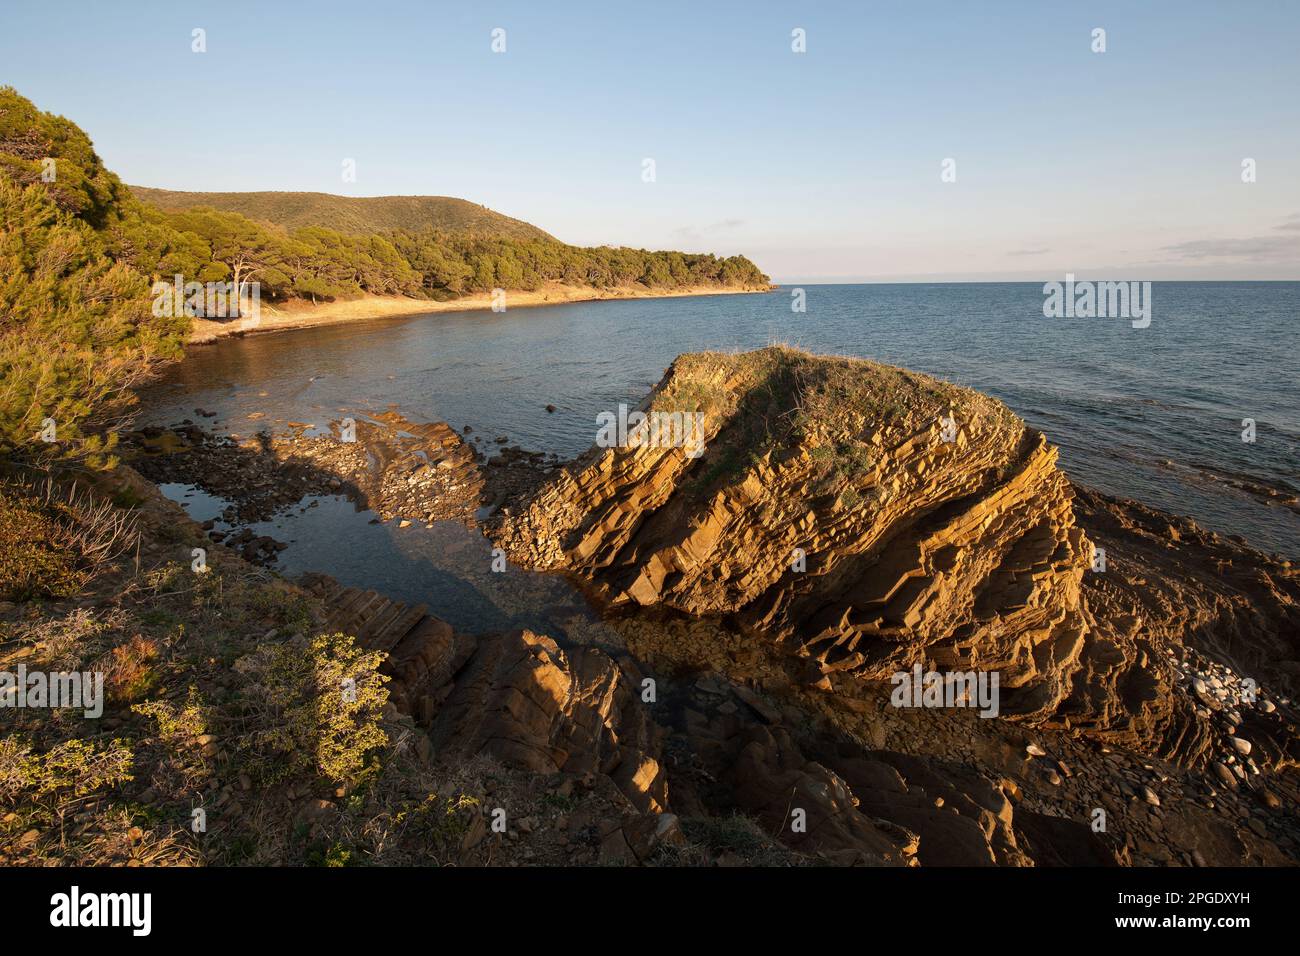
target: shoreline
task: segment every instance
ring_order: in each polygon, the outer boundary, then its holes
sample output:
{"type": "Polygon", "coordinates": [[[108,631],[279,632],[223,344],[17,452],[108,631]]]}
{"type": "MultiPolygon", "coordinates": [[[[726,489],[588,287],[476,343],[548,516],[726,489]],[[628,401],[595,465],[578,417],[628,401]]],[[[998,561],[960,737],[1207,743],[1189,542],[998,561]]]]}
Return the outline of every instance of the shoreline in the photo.
{"type": "MultiPolygon", "coordinates": [[[[220,322],[195,318],[186,345],[210,344],[224,338],[248,336],[391,317],[450,312],[486,311],[492,308],[492,296],[486,292],[447,301],[423,300],[400,296],[365,295],[357,299],[312,305],[298,300],[279,307],[264,306],[257,326],[245,327],[242,321],[220,322]]],[[[771,292],[775,287],[763,288],[696,286],[660,291],[634,286],[623,286],[604,289],[551,283],[537,290],[506,292],[506,309],[568,304],[579,302],[688,297],[710,295],[759,294],[771,292]]]]}

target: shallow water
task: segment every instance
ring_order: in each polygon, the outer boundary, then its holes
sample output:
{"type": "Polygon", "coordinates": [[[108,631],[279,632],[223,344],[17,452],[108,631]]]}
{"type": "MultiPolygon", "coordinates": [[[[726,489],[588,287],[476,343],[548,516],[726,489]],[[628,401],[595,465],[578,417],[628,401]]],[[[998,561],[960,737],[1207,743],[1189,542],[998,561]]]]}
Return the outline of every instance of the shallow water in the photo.
{"type": "MultiPolygon", "coordinates": [[[[1300,516],[1215,478],[1234,475],[1270,487],[1300,485],[1300,283],[1154,283],[1151,327],[1136,330],[1124,319],[1044,319],[1042,286],[1035,283],[808,286],[806,314],[792,313],[789,289],[770,294],[586,303],[491,312],[446,313],[250,337],[196,349],[145,397],[144,421],[167,425],[186,417],[238,435],[296,420],[317,425],[393,405],[413,420],[445,420],[458,430],[468,424],[486,449],[502,434],[522,447],[574,456],[593,444],[598,413],[641,400],[678,353],[702,349],[748,349],[779,341],[821,352],[867,357],[936,375],[995,395],[1061,447],[1064,470],[1080,482],[1194,519],[1215,531],[1241,534],[1258,547],[1300,556],[1300,516]],[[1257,420],[1257,442],[1241,441],[1242,418],[1257,420]],[[211,423],[194,415],[196,406],[219,413],[211,423]]],[[[367,564],[379,574],[393,557],[374,554],[367,564]]]]}
{"type": "MultiPolygon", "coordinates": [[[[274,567],[291,578],[308,571],[325,571],[345,585],[380,591],[392,599],[429,606],[430,611],[464,633],[488,633],[525,627],[569,643],[619,644],[581,594],[561,576],[524,571],[506,563],[501,571],[494,570],[492,546],[482,534],[457,522],[442,521],[399,529],[397,520],[379,522],[372,511],[360,510],[341,495],[310,496],[272,520],[246,525],[256,535],[266,535],[288,544],[274,567]]],[[[165,495],[181,504],[195,521],[213,520],[218,531],[232,528],[220,518],[229,502],[187,484],[167,483],[159,486],[165,495]]]]}

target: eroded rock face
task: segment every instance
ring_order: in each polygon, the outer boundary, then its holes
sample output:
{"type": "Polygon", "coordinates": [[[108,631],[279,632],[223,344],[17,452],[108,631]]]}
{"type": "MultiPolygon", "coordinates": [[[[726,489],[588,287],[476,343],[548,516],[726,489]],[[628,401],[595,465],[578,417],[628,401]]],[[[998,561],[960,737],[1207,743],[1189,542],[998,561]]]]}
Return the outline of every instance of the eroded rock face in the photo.
{"type": "Polygon", "coordinates": [[[1238,751],[1231,738],[1250,739],[1256,766],[1282,768],[1295,765],[1300,757],[1289,700],[1300,691],[1300,573],[1289,564],[1198,527],[1194,522],[1080,488],[1075,503],[1080,519],[1107,556],[1107,571],[1086,576],[1084,592],[1090,626],[1088,643],[1070,693],[1058,716],[1111,742],[1159,754],[1184,765],[1205,767],[1238,751]]]}
{"type": "Polygon", "coordinates": [[[383,671],[390,679],[389,700],[398,711],[411,715],[426,734],[439,759],[453,764],[484,753],[511,768],[534,773],[608,777],[632,809],[642,813],[662,813],[667,805],[667,784],[660,757],[660,731],[639,699],[641,676],[630,657],[617,661],[599,649],[583,647],[564,650],[552,639],[523,629],[500,634],[472,635],[455,631],[449,624],[427,613],[426,605],[408,606],[376,592],[344,587],[326,575],[311,573],[299,581],[330,609],[324,626],[355,635],[360,645],[386,654],[383,671]]]}
{"type": "Polygon", "coordinates": [[[674,809],[685,815],[739,812],[752,817],[789,847],[842,865],[1025,866],[1066,861],[1112,866],[1122,861],[1122,848],[1116,841],[1093,833],[1081,820],[1049,819],[1014,804],[1020,790],[1014,781],[995,772],[935,755],[911,755],[871,746],[817,722],[804,712],[793,716],[778,700],[716,674],[677,683],[660,713],[669,732],[666,747],[674,809]]]}
{"type": "Polygon", "coordinates": [[[400,644],[389,665],[396,679],[395,701],[409,709],[427,731],[439,759],[453,762],[481,753],[493,756],[509,767],[541,774],[602,774],[610,778],[638,813],[663,813],[668,807],[667,779],[659,760],[659,731],[636,696],[639,677],[630,661],[620,665],[598,649],[578,648],[565,652],[552,639],[524,630],[472,639],[456,633],[440,621],[400,644]]]}
{"type": "Polygon", "coordinates": [[[815,732],[790,723],[774,701],[719,676],[702,676],[691,682],[668,682],[673,689],[666,698],[647,702],[635,693],[642,677],[629,660],[619,663],[595,648],[561,649],[552,639],[525,631],[475,638],[458,635],[443,623],[430,618],[398,645],[386,668],[394,678],[394,701],[417,716],[438,758],[453,765],[477,753],[489,754],[514,769],[546,776],[558,774],[599,778],[623,804],[622,814],[600,822],[602,856],[612,862],[647,862],[675,831],[678,814],[722,820],[741,812],[790,850],[840,865],[1035,865],[1016,828],[1023,822],[1034,835],[1036,855],[1101,864],[1117,863],[1114,847],[1078,823],[1051,820],[1045,833],[1035,814],[1013,810],[1014,783],[990,778],[975,769],[930,758],[866,748],[823,727],[815,732]]]}
{"type": "Polygon", "coordinates": [[[453,688],[429,725],[434,748],[453,760],[457,754],[491,753],[508,765],[545,773],[603,773],[609,776],[640,812],[663,812],[668,802],[666,777],[657,758],[658,732],[631,688],[638,675],[628,675],[602,651],[584,648],[563,652],[552,639],[523,630],[480,641],[479,647],[456,678],[453,688]]]}
{"type": "MultiPolygon", "coordinates": [[[[742,817],[754,826],[722,840],[775,840],[798,861],[815,859],[841,865],[1108,865],[1193,859],[1192,848],[1214,862],[1282,862],[1283,852],[1268,850],[1268,840],[1295,845],[1283,807],[1293,789],[1264,755],[1272,745],[1250,714],[1227,742],[1239,756],[1215,764],[1218,779],[1129,756],[1055,730],[1031,737],[1011,723],[943,712],[893,710],[882,700],[845,698],[788,683],[771,661],[747,680],[689,663],[695,657],[677,629],[665,630],[662,646],[685,654],[677,664],[662,659],[646,696],[642,666],[589,647],[563,648],[550,638],[525,631],[476,636],[463,634],[417,609],[315,575],[303,581],[333,609],[326,626],[354,632],[365,646],[386,652],[392,703],[417,721],[416,749],[451,767],[482,753],[535,780],[564,781],[601,797],[568,820],[574,838],[607,863],[672,862],[671,848],[706,827],[726,833],[742,817]],[[1243,757],[1265,760],[1268,776],[1245,775],[1243,757]],[[1090,824],[1098,807],[1111,814],[1110,829],[1096,833],[1090,824]]],[[[1205,681],[1209,699],[1232,680],[1217,670],[1205,681]]],[[[1203,666],[1191,657],[1167,666],[1175,672],[1203,666]]],[[[1238,703],[1225,693],[1224,720],[1238,703]]],[[[1282,701],[1267,717],[1282,722],[1282,701]]]]}
{"type": "Polygon", "coordinates": [[[812,357],[783,348],[736,355],[701,354],[681,356],[643,406],[646,413],[703,413],[705,454],[645,443],[594,449],[497,522],[493,532],[518,563],[574,573],[612,607],[657,606],[738,626],[763,645],[806,662],[809,682],[841,695],[879,693],[868,685],[920,663],[939,671],[997,673],[1003,714],[1086,731],[1106,741],[1195,767],[1218,761],[1255,773],[1235,737],[1254,747],[1257,768],[1291,766],[1297,757],[1290,700],[1300,689],[1300,577],[1288,562],[1201,530],[1193,522],[1071,486],[1046,439],[989,397],[922,376],[857,360],[812,357]],[[1247,679],[1257,688],[1260,706],[1242,698],[1247,679]],[[1216,680],[1215,688],[1195,690],[1197,675],[1216,680]],[[1096,538],[1108,560],[1094,568],[1096,538]]]}
{"type": "Polygon", "coordinates": [[[682,447],[596,448],[541,491],[520,514],[504,514],[496,531],[514,559],[536,568],[568,570],[584,577],[613,605],[661,605],[693,615],[725,615],[788,651],[814,661],[820,671],[880,680],[918,660],[946,669],[999,671],[1005,712],[1045,715],[1064,697],[1082,646],[1086,623],[1079,592],[1092,549],[1073,517],[1070,485],[1056,467],[1056,450],[991,398],[929,378],[859,360],[815,358],[783,348],[738,355],[698,354],[680,357],[647,402],[647,411],[703,412],[707,452],[693,460],[682,447]]]}

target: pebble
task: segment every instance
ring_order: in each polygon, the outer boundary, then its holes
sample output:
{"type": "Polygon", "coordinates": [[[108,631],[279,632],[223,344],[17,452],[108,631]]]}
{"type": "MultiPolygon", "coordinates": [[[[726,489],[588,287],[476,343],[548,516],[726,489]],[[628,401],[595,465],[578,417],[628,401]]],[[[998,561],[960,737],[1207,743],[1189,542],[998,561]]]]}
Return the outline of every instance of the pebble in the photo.
{"type": "Polygon", "coordinates": [[[1250,754],[1252,749],[1252,744],[1247,740],[1237,737],[1230,737],[1229,742],[1236,752],[1244,756],[1250,754]]]}
{"type": "Polygon", "coordinates": [[[1032,742],[1025,747],[1026,751],[1030,756],[1037,757],[1046,756],[1046,751],[1037,744],[1032,742]]]}
{"type": "Polygon", "coordinates": [[[1143,786],[1141,791],[1144,799],[1147,803],[1155,807],[1160,807],[1160,800],[1156,793],[1148,786],[1143,786]]]}

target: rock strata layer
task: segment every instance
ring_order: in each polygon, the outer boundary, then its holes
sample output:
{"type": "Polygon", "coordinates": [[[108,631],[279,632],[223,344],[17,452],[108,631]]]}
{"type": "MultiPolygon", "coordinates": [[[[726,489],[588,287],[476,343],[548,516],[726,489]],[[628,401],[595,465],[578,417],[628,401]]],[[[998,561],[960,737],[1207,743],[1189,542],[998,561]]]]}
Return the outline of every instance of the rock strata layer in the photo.
{"type": "Polygon", "coordinates": [[[694,615],[726,615],[783,649],[811,660],[822,675],[842,673],[880,681],[920,660],[943,669],[999,671],[1005,712],[1046,715],[1064,698],[1083,643],[1086,621],[1080,598],[1082,580],[1091,562],[1091,546],[1073,518],[1071,486],[1057,468],[1055,448],[993,399],[926,377],[860,360],[817,358],[777,348],[739,355],[697,354],[680,357],[648,400],[646,413],[703,413],[706,451],[694,459],[684,447],[598,447],[547,485],[521,511],[504,515],[496,531],[514,559],[532,567],[580,574],[612,606],[657,605],[694,615]]]}

